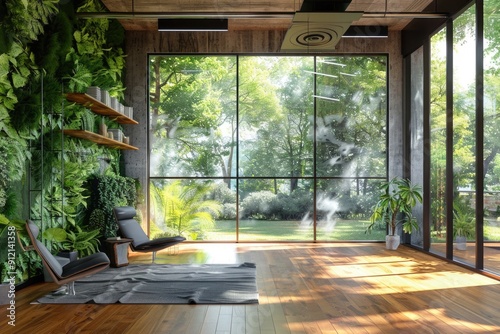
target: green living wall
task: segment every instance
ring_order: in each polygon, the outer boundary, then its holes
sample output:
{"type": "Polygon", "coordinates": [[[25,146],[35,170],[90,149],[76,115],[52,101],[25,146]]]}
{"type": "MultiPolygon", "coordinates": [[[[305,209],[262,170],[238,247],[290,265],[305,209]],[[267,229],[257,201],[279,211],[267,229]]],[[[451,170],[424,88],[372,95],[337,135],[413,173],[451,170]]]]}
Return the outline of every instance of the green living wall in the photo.
{"type": "MultiPolygon", "coordinates": [[[[94,205],[96,195],[91,180],[105,176],[109,179],[121,179],[120,162],[120,151],[62,135],[62,129],[84,129],[93,132],[101,122],[106,122],[109,127],[119,127],[111,121],[95,115],[85,108],[65,100],[65,92],[84,92],[92,85],[108,91],[123,104],[124,89],[122,82],[122,75],[125,64],[125,57],[122,47],[124,36],[123,28],[116,20],[98,19],[78,19],[75,13],[87,11],[95,12],[106,10],[98,0],[73,1],[61,0],[30,1],[26,0],[0,0],[0,248],[0,262],[3,282],[12,269],[4,258],[7,254],[3,251],[7,245],[7,232],[14,226],[21,242],[16,239],[16,276],[19,283],[39,273],[40,265],[35,252],[22,250],[20,243],[27,245],[28,241],[23,229],[24,221],[29,218],[41,227],[44,242],[54,253],[69,246],[76,237],[81,237],[80,256],[97,250],[100,238],[107,236],[100,227],[104,224],[94,213],[93,224],[88,223],[91,215],[89,207],[102,209],[94,205]]],[[[117,204],[135,205],[135,187],[132,195],[118,193],[130,187],[116,191],[117,204]]]]}

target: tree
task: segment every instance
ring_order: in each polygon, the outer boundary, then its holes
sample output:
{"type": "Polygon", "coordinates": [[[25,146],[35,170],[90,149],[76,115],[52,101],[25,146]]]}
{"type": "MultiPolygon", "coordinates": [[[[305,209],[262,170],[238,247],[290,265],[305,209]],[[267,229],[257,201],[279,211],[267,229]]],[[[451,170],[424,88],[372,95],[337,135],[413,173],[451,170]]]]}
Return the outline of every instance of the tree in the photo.
{"type": "Polygon", "coordinates": [[[235,140],[233,130],[228,130],[235,118],[234,95],[235,87],[234,62],[231,57],[203,57],[197,56],[175,57],[158,56],[150,62],[153,79],[151,83],[151,138],[153,158],[152,175],[161,176],[180,176],[184,175],[195,176],[229,176],[232,168],[233,152],[231,142],[235,140]]]}
{"type": "Polygon", "coordinates": [[[297,178],[313,174],[312,170],[313,142],[310,136],[312,124],[313,106],[311,93],[313,89],[313,77],[310,73],[313,67],[313,59],[309,57],[264,57],[252,68],[259,73],[264,69],[268,74],[272,89],[276,97],[278,105],[274,107],[273,114],[267,117],[247,130],[257,134],[254,138],[243,143],[243,152],[245,159],[244,174],[250,176],[268,176],[274,178],[274,187],[273,192],[277,193],[278,182],[275,177],[290,177],[290,183],[289,190],[291,194],[298,186],[297,178]]]}
{"type": "MultiPolygon", "coordinates": [[[[288,187],[290,193],[298,188],[300,177],[314,176],[313,163],[314,104],[315,80],[318,86],[326,86],[313,73],[315,57],[210,57],[183,56],[173,57],[166,62],[159,59],[152,62],[152,137],[152,176],[222,177],[231,189],[231,176],[235,175],[236,150],[238,146],[239,176],[270,178],[273,182],[255,180],[245,185],[245,190],[270,190],[277,194],[279,187],[288,187]],[[182,75],[182,67],[195,65],[198,70],[188,78],[182,75]],[[181,65],[172,63],[178,58],[181,65]]],[[[320,159],[330,160],[340,154],[346,163],[351,161],[353,152],[363,161],[345,165],[327,164],[319,169],[319,175],[361,176],[385,175],[385,165],[386,65],[385,57],[347,57],[338,59],[348,65],[334,86],[342,100],[335,105],[318,102],[320,116],[316,121],[317,128],[330,133],[336,132],[339,137],[334,141],[320,143],[318,151],[320,159]],[[336,125],[330,120],[341,119],[336,125]],[[353,146],[355,151],[343,150],[353,146]]],[[[339,74],[335,67],[322,65],[324,71],[339,74]]],[[[366,181],[362,187],[358,183],[357,191],[366,191],[368,187],[366,181]]]]}
{"type": "Polygon", "coordinates": [[[152,64],[153,79],[151,84],[152,100],[152,125],[152,175],[161,176],[223,176],[228,188],[231,187],[230,178],[234,171],[235,154],[238,124],[241,130],[245,128],[249,129],[263,118],[274,113],[276,109],[274,90],[267,84],[265,71],[258,73],[250,71],[253,65],[243,62],[239,67],[242,74],[238,82],[240,87],[238,117],[236,111],[236,57],[208,57],[184,56],[182,57],[170,57],[167,62],[157,58],[152,64]],[[197,72],[188,79],[180,79],[183,66],[192,66],[196,63],[197,72]]]}

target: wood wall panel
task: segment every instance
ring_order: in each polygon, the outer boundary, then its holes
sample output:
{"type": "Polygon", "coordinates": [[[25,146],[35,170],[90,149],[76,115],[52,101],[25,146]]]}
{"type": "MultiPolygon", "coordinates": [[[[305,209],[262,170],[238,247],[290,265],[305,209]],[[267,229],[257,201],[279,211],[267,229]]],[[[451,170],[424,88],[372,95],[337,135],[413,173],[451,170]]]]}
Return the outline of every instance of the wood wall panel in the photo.
{"type": "Polygon", "coordinates": [[[282,30],[273,30],[271,31],[242,31],[220,32],[138,32],[131,33],[140,35],[147,34],[154,35],[159,44],[148,45],[147,48],[156,53],[254,53],[261,53],[278,52],[286,31],[282,30]]]}

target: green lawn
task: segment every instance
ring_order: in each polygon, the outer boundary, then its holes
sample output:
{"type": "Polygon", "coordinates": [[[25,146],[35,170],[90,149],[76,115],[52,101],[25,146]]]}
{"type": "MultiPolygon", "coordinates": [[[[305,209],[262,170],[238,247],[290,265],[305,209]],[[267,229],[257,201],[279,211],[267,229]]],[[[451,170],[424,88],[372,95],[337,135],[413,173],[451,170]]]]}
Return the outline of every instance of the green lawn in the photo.
{"type": "MultiPolygon", "coordinates": [[[[275,221],[253,220],[240,220],[239,235],[239,241],[313,241],[313,228],[311,224],[305,223],[298,221],[275,221]]],[[[385,240],[385,229],[380,229],[376,228],[370,233],[364,233],[369,221],[337,219],[328,224],[321,222],[317,228],[317,240],[324,241],[376,240],[385,240]]],[[[213,229],[204,233],[203,240],[236,241],[236,221],[217,221],[213,229]]]]}
{"type": "MultiPolygon", "coordinates": [[[[300,221],[277,221],[255,220],[244,220],[240,222],[239,235],[239,241],[313,241],[313,225],[301,223],[300,221]]],[[[367,220],[351,220],[337,219],[328,224],[323,222],[318,225],[317,232],[317,241],[355,241],[359,240],[374,241],[384,241],[386,233],[384,226],[375,227],[371,233],[365,233],[368,222],[367,220]]],[[[216,221],[214,228],[207,230],[197,240],[216,241],[236,241],[236,222],[233,220],[226,220],[222,221],[216,221]]],[[[485,226],[485,241],[496,241],[500,240],[500,223],[490,223],[485,226]]],[[[432,233],[431,238],[433,243],[440,243],[445,242],[445,233],[438,237],[436,233],[432,233]]]]}

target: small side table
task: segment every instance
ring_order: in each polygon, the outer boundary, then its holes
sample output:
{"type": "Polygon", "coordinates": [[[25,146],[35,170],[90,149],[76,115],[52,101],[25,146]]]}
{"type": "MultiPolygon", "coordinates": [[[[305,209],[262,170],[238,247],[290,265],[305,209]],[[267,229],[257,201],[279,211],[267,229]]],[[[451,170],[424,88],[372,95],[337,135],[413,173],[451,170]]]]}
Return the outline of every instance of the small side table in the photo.
{"type": "Polygon", "coordinates": [[[120,267],[129,265],[128,258],[128,248],[130,243],[134,239],[124,238],[119,239],[105,239],[106,247],[106,253],[110,259],[110,265],[113,267],[120,267]]]}

